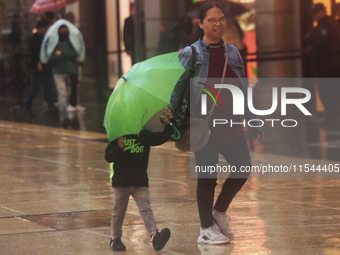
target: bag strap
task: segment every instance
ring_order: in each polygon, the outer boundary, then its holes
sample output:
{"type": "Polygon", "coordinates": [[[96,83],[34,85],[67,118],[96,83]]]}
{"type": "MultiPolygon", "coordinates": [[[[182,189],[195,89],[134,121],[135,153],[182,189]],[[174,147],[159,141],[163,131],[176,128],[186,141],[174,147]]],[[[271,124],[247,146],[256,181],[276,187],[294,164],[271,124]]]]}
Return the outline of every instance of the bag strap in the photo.
{"type": "MultiPolygon", "coordinates": [[[[228,52],[227,52],[225,57],[225,61],[224,65],[223,72],[221,80],[221,84],[223,84],[225,75],[226,75],[227,66],[228,62],[228,52]]],[[[215,107],[214,101],[212,105],[212,106],[209,112],[209,114],[206,120],[209,121],[210,121],[210,118],[213,114],[215,107]]],[[[219,89],[217,94],[219,95],[221,91],[221,88],[219,89]]],[[[215,98],[215,102],[217,99],[217,95],[215,98]]]]}

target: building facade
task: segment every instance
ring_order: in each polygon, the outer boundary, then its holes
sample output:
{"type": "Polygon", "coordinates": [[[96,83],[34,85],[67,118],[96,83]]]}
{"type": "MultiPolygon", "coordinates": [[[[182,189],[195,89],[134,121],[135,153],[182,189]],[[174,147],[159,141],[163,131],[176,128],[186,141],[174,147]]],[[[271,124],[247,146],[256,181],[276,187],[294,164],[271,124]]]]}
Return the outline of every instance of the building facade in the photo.
{"type": "MultiPolygon", "coordinates": [[[[253,67],[256,67],[256,76],[261,77],[303,77],[303,62],[301,57],[302,41],[303,36],[313,25],[310,12],[310,4],[318,2],[323,2],[331,14],[337,0],[234,0],[255,8],[255,28],[248,41],[250,54],[248,58],[253,67]]],[[[86,46],[87,54],[86,62],[83,68],[83,76],[80,93],[82,101],[93,101],[107,94],[115,85],[119,77],[128,71],[131,67],[131,60],[125,51],[123,40],[124,21],[130,15],[129,6],[132,0],[81,0],[61,10],[65,13],[71,11],[76,15],[76,24],[82,31],[86,46]]],[[[0,72],[1,76],[0,95],[15,95],[19,101],[28,85],[28,77],[24,66],[28,56],[28,41],[38,16],[28,13],[34,0],[0,0],[0,19],[2,30],[0,43],[1,47],[0,60],[0,72]],[[16,94],[12,91],[14,86],[20,92],[16,94]]],[[[145,30],[145,42],[144,54],[147,58],[155,56],[161,28],[175,18],[185,15],[196,0],[137,0],[144,15],[145,30]]]]}

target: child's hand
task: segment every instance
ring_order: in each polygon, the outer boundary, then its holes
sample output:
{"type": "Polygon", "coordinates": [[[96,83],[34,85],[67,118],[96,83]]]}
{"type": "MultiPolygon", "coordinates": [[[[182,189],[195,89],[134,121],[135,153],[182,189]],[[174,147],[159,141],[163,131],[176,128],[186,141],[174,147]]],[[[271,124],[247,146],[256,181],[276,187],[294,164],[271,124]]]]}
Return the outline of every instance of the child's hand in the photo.
{"type": "Polygon", "coordinates": [[[162,121],[166,123],[166,124],[170,124],[170,120],[174,117],[170,108],[166,107],[164,108],[160,111],[161,115],[160,117],[162,121]]]}
{"type": "Polygon", "coordinates": [[[118,139],[118,143],[119,147],[123,148],[124,146],[124,142],[126,139],[126,137],[121,137],[119,138],[118,139]]]}

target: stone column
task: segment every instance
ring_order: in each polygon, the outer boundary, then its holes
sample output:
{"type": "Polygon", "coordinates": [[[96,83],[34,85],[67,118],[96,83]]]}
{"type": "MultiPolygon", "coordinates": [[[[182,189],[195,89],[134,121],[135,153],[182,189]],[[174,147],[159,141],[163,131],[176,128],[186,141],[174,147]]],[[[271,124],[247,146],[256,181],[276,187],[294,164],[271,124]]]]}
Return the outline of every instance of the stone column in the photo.
{"type": "MultiPolygon", "coordinates": [[[[293,0],[256,0],[256,10],[257,14],[256,23],[256,31],[258,51],[261,52],[269,52],[282,51],[287,52],[282,54],[273,54],[265,57],[281,57],[290,55],[290,56],[295,54],[288,51],[296,50],[301,48],[300,27],[300,8],[299,1],[293,0]]],[[[273,77],[277,78],[288,77],[301,77],[301,59],[290,59],[288,60],[281,60],[258,62],[258,78],[264,78],[273,77]]]]}
{"type": "Polygon", "coordinates": [[[95,1],[79,1],[79,5],[77,11],[79,14],[78,20],[79,24],[79,28],[82,33],[85,44],[86,50],[86,59],[84,64],[82,68],[82,79],[80,85],[79,93],[80,97],[80,104],[85,101],[87,102],[94,100],[97,96],[96,83],[97,81],[95,75],[95,57],[93,53],[95,46],[95,35],[94,37],[96,27],[95,26],[95,1]]]}
{"type": "MultiPolygon", "coordinates": [[[[264,55],[258,54],[257,58],[274,58],[287,57],[301,55],[301,53],[293,51],[302,49],[301,34],[300,5],[300,0],[256,0],[255,8],[257,13],[256,22],[256,31],[258,51],[260,53],[281,52],[279,53],[264,55]]],[[[290,106],[287,110],[287,116],[281,116],[281,107],[278,107],[276,111],[269,116],[264,116],[263,119],[279,119],[280,121],[284,119],[297,119],[299,123],[294,132],[290,131],[279,124],[273,128],[268,125],[266,129],[266,136],[271,138],[270,142],[278,144],[277,151],[287,151],[288,149],[297,150],[302,150],[307,154],[304,148],[298,146],[305,143],[304,123],[299,116],[299,109],[290,106]],[[296,148],[292,148],[292,144],[296,144],[296,148]],[[278,134],[281,139],[277,140],[278,134]]],[[[302,58],[280,59],[257,62],[258,70],[258,78],[295,78],[302,77],[302,58]]],[[[264,79],[260,81],[254,90],[254,98],[256,109],[269,109],[272,101],[272,91],[273,87],[277,87],[279,92],[281,87],[303,86],[302,81],[292,83],[285,80],[264,79]]],[[[301,6],[304,8],[310,8],[307,6],[301,6]]]]}

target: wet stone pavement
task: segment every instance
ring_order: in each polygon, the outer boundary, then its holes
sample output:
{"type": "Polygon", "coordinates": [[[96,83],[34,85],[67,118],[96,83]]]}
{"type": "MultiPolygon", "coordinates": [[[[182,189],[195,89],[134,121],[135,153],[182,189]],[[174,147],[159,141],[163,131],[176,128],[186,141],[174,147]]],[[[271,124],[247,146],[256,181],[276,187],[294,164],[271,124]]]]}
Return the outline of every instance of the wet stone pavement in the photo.
{"type": "MultiPolygon", "coordinates": [[[[58,116],[58,112],[50,114],[47,107],[47,104],[40,99],[36,99],[32,107],[32,115],[25,114],[23,109],[18,105],[17,100],[11,99],[0,98],[0,120],[7,120],[20,123],[27,123],[40,125],[52,127],[56,127],[61,128],[61,124],[58,116]]],[[[85,109],[81,111],[68,111],[68,117],[70,120],[70,126],[66,129],[89,131],[97,132],[101,133],[105,133],[105,129],[103,126],[103,122],[105,111],[107,99],[101,99],[91,103],[81,104],[85,109]]]]}
{"type": "MultiPolygon", "coordinates": [[[[110,220],[112,201],[112,191],[109,180],[109,166],[104,159],[104,151],[106,147],[106,135],[102,133],[80,130],[65,129],[1,120],[0,128],[0,254],[113,254],[109,246],[110,220]]],[[[123,227],[123,239],[128,251],[114,254],[187,254],[191,255],[264,254],[284,255],[309,254],[340,254],[340,178],[312,178],[250,178],[235,198],[228,212],[232,218],[231,226],[234,231],[235,239],[232,244],[220,245],[198,245],[196,241],[199,234],[199,221],[196,200],[196,180],[190,177],[189,169],[190,153],[180,153],[171,142],[151,149],[149,168],[151,203],[159,229],[166,227],[170,228],[172,236],[162,252],[155,252],[152,247],[138,210],[131,197],[123,227]]],[[[307,162],[311,164],[334,164],[340,161],[326,161],[322,159],[306,159],[308,155],[284,156],[266,152],[263,145],[255,144],[256,152],[251,153],[253,165],[266,164],[276,164],[282,162],[296,163],[307,162]]],[[[216,194],[220,191],[222,180],[218,180],[216,194]]]]}
{"type": "MultiPolygon", "coordinates": [[[[265,122],[265,135],[263,140],[259,143],[248,136],[249,144],[251,150],[258,153],[268,153],[272,154],[313,159],[322,159],[327,160],[340,161],[340,118],[335,126],[329,127],[320,124],[323,119],[322,113],[317,113],[310,117],[303,117],[299,115],[286,116],[287,119],[291,118],[298,120],[298,126],[295,128],[285,128],[276,122],[274,129],[270,127],[270,122],[265,122]]],[[[60,128],[61,124],[57,116],[48,114],[47,107],[41,100],[37,99],[32,109],[35,118],[28,118],[19,107],[16,101],[0,98],[0,120],[6,120],[13,121],[17,123],[28,123],[60,128]]],[[[70,126],[66,129],[74,130],[91,131],[105,134],[105,130],[103,123],[107,99],[103,98],[91,103],[81,103],[87,109],[83,111],[68,112],[68,116],[70,120],[70,126]]],[[[106,136],[102,141],[107,141],[106,136]]]]}

